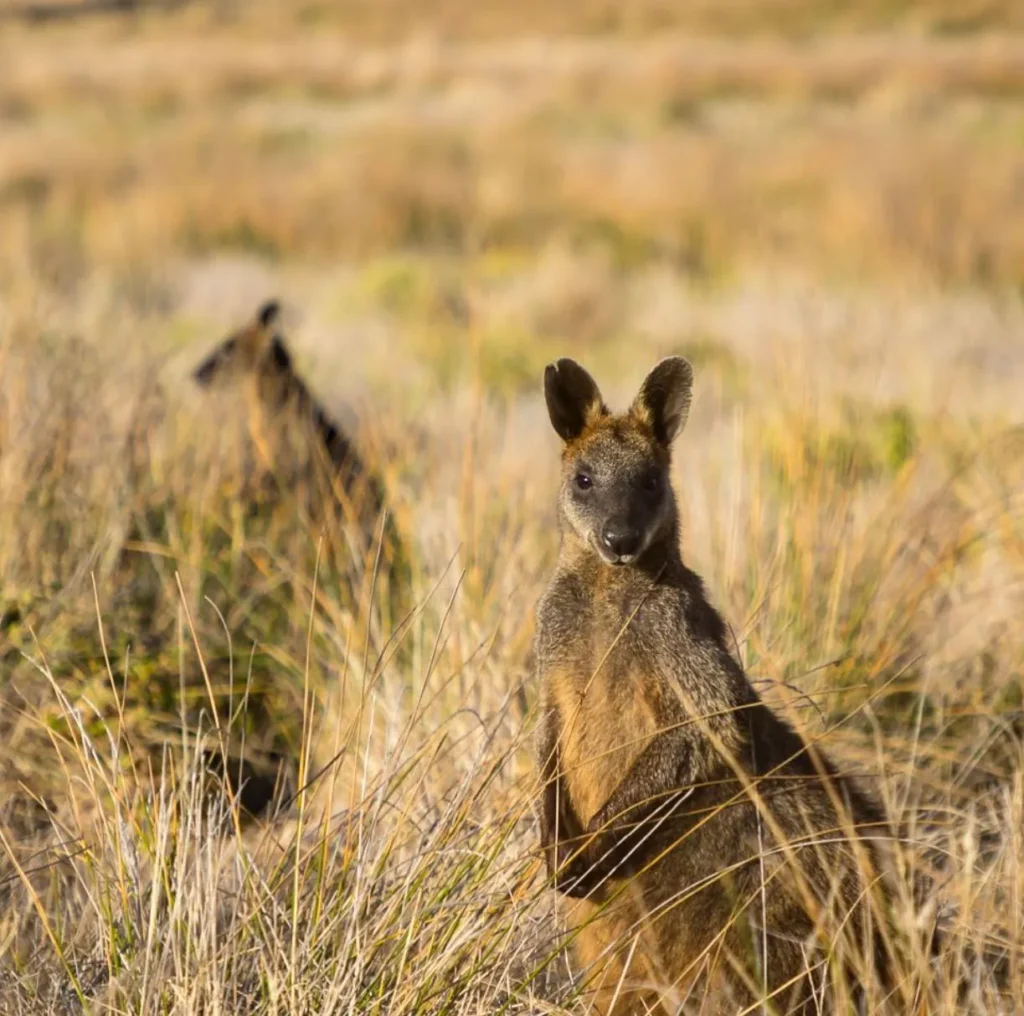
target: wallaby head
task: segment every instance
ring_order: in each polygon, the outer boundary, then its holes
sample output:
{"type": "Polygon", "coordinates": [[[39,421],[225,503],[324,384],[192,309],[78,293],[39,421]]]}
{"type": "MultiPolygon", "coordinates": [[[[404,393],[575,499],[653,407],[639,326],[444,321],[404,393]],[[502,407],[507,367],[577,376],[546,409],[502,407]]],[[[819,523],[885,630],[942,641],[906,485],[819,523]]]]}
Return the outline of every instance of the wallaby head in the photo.
{"type": "Polygon", "coordinates": [[[585,369],[571,359],[561,359],[546,368],[544,384],[547,407],[554,428],[563,441],[563,479],[559,500],[561,517],[568,530],[609,565],[629,565],[640,561],[651,547],[676,536],[677,514],[670,478],[670,445],[685,425],[690,405],[693,373],[689,362],[679,356],[661,360],[647,376],[627,412],[614,415],[605,404],[595,381],[585,369]]]}
{"type": "MultiPolygon", "coordinates": [[[[278,301],[270,300],[263,304],[249,324],[226,338],[195,370],[193,376],[196,382],[203,387],[226,384],[245,376],[254,376],[264,385],[278,381],[276,387],[281,387],[280,382],[292,377],[291,356],[278,329],[281,311],[278,301]]],[[[267,395],[274,393],[268,389],[267,395]]]]}

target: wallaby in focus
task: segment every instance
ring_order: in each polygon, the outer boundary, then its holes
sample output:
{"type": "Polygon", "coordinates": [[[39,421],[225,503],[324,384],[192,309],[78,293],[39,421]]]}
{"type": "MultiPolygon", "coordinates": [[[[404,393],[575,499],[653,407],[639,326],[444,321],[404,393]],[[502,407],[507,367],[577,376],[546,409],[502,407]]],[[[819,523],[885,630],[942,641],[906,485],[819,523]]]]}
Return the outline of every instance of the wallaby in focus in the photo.
{"type": "Polygon", "coordinates": [[[885,968],[868,886],[880,858],[869,837],[883,837],[883,814],[866,795],[763,703],[727,647],[725,623],[706,598],[701,579],[682,562],[677,508],[670,480],[670,446],[686,422],[691,398],[692,368],[675,356],[656,364],[627,412],[611,414],[591,376],[573,360],[561,359],[545,372],[545,395],[551,422],[564,443],[560,509],[561,545],[556,572],[538,606],[535,651],[544,709],[539,757],[544,785],[540,839],[555,887],[572,900],[568,916],[578,960],[593,979],[593,1002],[600,1012],[624,1012],[673,1011],[687,998],[697,1011],[737,1012],[768,994],[773,1011],[810,1013],[830,975],[814,953],[815,935],[830,943],[839,926],[868,970],[885,968]]]}

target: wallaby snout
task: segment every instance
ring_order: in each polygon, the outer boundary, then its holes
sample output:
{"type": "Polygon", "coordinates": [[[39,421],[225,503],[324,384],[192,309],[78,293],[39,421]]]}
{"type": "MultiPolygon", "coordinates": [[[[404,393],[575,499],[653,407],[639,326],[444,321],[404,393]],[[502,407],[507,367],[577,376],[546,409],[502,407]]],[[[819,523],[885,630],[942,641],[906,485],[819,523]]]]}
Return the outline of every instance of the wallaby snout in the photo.
{"type": "Polygon", "coordinates": [[[643,540],[643,534],[640,528],[623,519],[612,519],[605,522],[601,532],[601,546],[611,558],[611,563],[624,564],[633,559],[641,548],[643,540]]]}

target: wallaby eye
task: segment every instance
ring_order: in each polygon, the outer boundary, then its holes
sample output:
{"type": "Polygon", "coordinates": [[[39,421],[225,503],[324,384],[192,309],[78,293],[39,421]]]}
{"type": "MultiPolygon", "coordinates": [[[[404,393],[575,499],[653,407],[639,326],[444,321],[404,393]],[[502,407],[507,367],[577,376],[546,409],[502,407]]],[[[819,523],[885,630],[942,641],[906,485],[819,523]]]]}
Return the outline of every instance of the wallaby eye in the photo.
{"type": "Polygon", "coordinates": [[[592,486],[592,478],[585,473],[580,472],[576,475],[575,480],[577,487],[582,490],[589,490],[592,486]]]}

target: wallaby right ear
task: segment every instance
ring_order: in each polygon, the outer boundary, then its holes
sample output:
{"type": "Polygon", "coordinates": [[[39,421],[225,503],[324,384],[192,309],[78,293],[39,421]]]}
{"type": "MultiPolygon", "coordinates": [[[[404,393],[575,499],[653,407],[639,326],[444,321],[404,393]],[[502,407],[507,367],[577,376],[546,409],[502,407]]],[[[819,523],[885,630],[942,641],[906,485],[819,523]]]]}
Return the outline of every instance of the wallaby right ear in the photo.
{"type": "Polygon", "coordinates": [[[550,419],[556,432],[567,442],[579,436],[591,420],[608,412],[597,385],[589,373],[572,359],[562,358],[546,367],[544,379],[545,397],[550,419]]]}
{"type": "Polygon", "coordinates": [[[257,320],[260,326],[264,328],[269,328],[278,324],[280,317],[281,310],[279,302],[275,298],[265,302],[259,309],[257,316],[257,320]]]}

